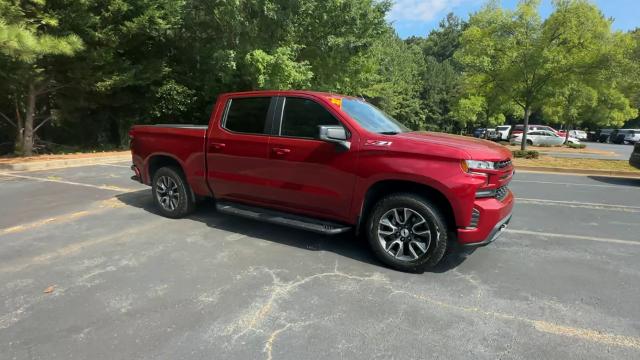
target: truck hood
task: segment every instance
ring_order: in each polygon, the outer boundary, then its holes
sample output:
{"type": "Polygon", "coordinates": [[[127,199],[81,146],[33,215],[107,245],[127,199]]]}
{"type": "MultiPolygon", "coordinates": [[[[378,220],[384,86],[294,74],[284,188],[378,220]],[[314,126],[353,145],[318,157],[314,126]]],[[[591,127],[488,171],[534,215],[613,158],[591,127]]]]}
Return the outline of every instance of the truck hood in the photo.
{"type": "Polygon", "coordinates": [[[503,146],[494,142],[470,137],[440,133],[422,131],[418,132],[414,132],[400,133],[391,137],[400,141],[418,142],[426,145],[429,144],[458,150],[466,154],[467,159],[494,161],[500,161],[511,158],[511,154],[510,150],[503,146]]]}

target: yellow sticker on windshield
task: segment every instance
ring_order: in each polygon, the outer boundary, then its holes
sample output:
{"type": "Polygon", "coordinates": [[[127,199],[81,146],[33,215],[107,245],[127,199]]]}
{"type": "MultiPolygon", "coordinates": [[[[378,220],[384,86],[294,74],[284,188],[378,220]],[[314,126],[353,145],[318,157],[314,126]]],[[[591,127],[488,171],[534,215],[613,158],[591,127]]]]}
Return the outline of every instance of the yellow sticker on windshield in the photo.
{"type": "Polygon", "coordinates": [[[336,105],[340,108],[342,107],[342,98],[329,98],[330,102],[336,105]]]}

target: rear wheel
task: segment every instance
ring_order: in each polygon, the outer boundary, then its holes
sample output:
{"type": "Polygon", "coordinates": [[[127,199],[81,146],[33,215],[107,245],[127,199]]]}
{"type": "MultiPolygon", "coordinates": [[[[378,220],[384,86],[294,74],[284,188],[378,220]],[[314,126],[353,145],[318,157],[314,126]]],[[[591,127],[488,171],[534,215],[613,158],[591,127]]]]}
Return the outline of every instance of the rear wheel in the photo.
{"type": "Polygon", "coordinates": [[[525,142],[527,142],[527,144],[533,146],[533,141],[529,139],[525,142]]]}
{"type": "Polygon", "coordinates": [[[181,218],[191,213],[195,207],[195,203],[194,198],[188,185],[183,176],[181,171],[173,167],[164,167],[157,170],[154,175],[152,185],[152,191],[154,202],[161,214],[170,218],[181,218]]]}
{"type": "Polygon", "coordinates": [[[377,258],[390,267],[403,271],[414,272],[421,272],[438,264],[445,254],[447,243],[447,235],[448,231],[446,223],[438,208],[429,201],[415,194],[394,194],[384,198],[377,203],[370,214],[367,225],[368,242],[377,258]]]}

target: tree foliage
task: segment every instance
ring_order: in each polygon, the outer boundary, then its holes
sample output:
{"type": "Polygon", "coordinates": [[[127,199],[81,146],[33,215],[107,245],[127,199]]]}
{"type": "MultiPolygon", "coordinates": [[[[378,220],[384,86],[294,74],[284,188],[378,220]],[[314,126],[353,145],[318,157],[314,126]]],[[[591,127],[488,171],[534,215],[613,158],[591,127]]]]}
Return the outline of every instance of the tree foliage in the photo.
{"type": "Polygon", "coordinates": [[[538,15],[538,1],[522,0],[514,11],[502,9],[492,1],[466,22],[450,13],[429,35],[401,40],[385,18],[393,2],[383,0],[0,0],[0,143],[14,142],[16,152],[31,153],[33,144],[51,146],[51,142],[91,148],[126,145],[128,127],[137,122],[205,123],[218,93],[257,89],[311,89],[338,92],[366,98],[413,129],[459,132],[476,125],[491,126],[503,123],[506,118],[528,118],[533,113],[549,122],[572,126],[617,126],[636,115],[640,102],[640,32],[611,32],[610,22],[587,0],[556,0],[554,12],[544,21],[538,15]]]}

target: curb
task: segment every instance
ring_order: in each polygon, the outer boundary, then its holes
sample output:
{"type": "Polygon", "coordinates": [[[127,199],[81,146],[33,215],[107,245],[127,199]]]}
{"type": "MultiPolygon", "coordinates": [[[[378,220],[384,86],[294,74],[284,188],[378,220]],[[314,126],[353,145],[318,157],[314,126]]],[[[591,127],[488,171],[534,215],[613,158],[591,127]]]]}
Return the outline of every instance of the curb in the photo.
{"type": "Polygon", "coordinates": [[[547,167],[525,166],[516,166],[516,172],[518,171],[550,173],[555,173],[568,174],[589,176],[590,175],[601,176],[614,177],[635,178],[640,179],[640,172],[624,171],[593,170],[589,169],[577,169],[565,168],[547,167]]]}
{"type": "Polygon", "coordinates": [[[131,161],[131,154],[125,154],[127,155],[122,155],[106,157],[85,158],[73,159],[67,159],[43,161],[34,161],[21,163],[5,164],[0,164],[0,170],[9,171],[32,171],[64,168],[69,167],[88,166],[86,165],[103,164],[116,162],[131,161]]]}

